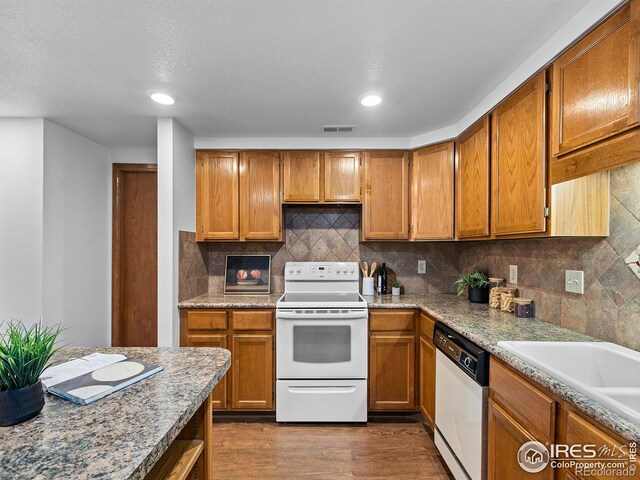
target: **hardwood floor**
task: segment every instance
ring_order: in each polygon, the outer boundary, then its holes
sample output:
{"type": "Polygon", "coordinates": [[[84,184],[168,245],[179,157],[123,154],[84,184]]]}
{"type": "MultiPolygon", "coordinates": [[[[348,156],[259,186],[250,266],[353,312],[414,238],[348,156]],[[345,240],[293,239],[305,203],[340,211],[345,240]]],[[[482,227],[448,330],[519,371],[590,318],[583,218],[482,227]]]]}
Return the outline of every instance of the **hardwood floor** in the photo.
{"type": "Polygon", "coordinates": [[[429,435],[419,421],[369,422],[366,426],[324,425],[283,425],[272,422],[240,421],[236,419],[225,419],[217,415],[214,419],[213,438],[213,466],[217,479],[302,479],[311,478],[315,480],[354,479],[422,479],[445,480],[452,479],[429,435]]]}

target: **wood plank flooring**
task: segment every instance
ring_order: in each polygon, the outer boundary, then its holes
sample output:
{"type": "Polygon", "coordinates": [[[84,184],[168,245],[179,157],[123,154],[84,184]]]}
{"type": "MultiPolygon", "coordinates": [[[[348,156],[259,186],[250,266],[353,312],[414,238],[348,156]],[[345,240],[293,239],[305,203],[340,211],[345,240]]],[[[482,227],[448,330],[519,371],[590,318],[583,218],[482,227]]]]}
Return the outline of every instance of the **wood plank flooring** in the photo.
{"type": "Polygon", "coordinates": [[[419,421],[369,422],[366,426],[340,425],[284,425],[273,422],[240,421],[218,417],[214,417],[213,441],[215,479],[307,479],[322,480],[361,479],[373,480],[384,479],[421,479],[444,480],[452,479],[429,435],[419,421]]]}

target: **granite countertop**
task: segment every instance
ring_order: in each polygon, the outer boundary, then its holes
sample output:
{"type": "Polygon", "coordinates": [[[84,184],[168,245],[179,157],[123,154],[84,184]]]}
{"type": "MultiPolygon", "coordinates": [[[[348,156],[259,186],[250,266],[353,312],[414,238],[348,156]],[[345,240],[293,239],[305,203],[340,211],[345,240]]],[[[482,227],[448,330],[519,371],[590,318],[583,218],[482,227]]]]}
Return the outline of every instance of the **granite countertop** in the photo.
{"type": "Polygon", "coordinates": [[[95,352],[120,353],[143,362],[164,366],[164,371],[87,406],[80,405],[46,394],[46,403],[42,412],[32,420],[12,427],[0,428],[0,479],[54,479],[139,479],[145,476],[208,396],[231,365],[229,350],[214,348],[63,348],[54,356],[54,362],[65,361],[95,352]]]}
{"type": "Polygon", "coordinates": [[[222,293],[207,293],[179,303],[178,306],[181,309],[192,309],[196,308],[211,309],[218,309],[257,308],[275,308],[278,300],[283,294],[281,293],[274,293],[267,295],[226,295],[222,293]]]}
{"type": "MultiPolygon", "coordinates": [[[[418,309],[447,325],[523,374],[533,380],[630,441],[640,441],[640,427],[572,388],[496,345],[500,341],[514,340],[527,341],[599,341],[594,338],[554,324],[535,319],[518,319],[514,315],[491,309],[487,305],[469,303],[466,298],[448,294],[405,294],[398,297],[387,295],[381,296],[365,296],[369,309],[377,309],[381,308],[418,309]]],[[[180,303],[179,308],[274,308],[281,293],[261,296],[235,296],[209,293],[180,303]]]]}

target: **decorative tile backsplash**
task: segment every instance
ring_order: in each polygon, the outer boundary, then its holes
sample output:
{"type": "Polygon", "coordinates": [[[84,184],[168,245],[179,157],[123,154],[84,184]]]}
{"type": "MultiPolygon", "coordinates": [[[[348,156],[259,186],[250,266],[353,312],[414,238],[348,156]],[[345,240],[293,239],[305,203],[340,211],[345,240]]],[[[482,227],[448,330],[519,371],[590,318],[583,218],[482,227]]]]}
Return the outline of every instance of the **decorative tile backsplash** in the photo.
{"type": "Polygon", "coordinates": [[[180,278],[179,296],[181,301],[209,291],[220,293],[223,289],[225,255],[235,253],[267,253],[272,255],[272,292],[282,292],[284,267],[286,261],[368,261],[385,262],[397,275],[408,294],[433,292],[454,293],[453,283],[459,275],[477,266],[488,269],[491,275],[507,278],[510,264],[517,264],[520,295],[534,299],[536,317],[606,340],[613,341],[640,350],[640,205],[640,163],[611,171],[611,215],[610,236],[606,238],[582,238],[505,240],[484,242],[378,243],[359,243],[360,207],[284,207],[285,241],[278,243],[195,243],[195,234],[181,231],[180,278]],[[585,271],[585,295],[564,292],[564,272],[568,269],[585,271]],[[420,258],[427,261],[427,275],[417,275],[417,262],[420,258]]]}
{"type": "Polygon", "coordinates": [[[488,269],[491,275],[508,278],[509,264],[518,264],[518,285],[520,296],[532,298],[535,303],[535,317],[605,340],[612,341],[640,351],[640,278],[637,261],[640,248],[640,163],[611,171],[611,212],[610,235],[606,238],[578,238],[511,240],[467,243],[461,246],[459,268],[463,273],[477,266],[488,269]],[[564,276],[567,269],[584,271],[584,295],[564,292],[564,276]]]}

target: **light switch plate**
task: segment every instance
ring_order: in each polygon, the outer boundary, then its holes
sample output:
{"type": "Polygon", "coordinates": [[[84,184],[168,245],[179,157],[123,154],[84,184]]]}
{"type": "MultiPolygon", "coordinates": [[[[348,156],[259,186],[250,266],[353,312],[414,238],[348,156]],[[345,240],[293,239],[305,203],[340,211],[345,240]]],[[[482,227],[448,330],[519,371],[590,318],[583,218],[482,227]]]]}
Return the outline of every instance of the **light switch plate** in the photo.
{"type": "Polygon", "coordinates": [[[426,260],[418,260],[418,274],[426,274],[426,260]]]}
{"type": "Polygon", "coordinates": [[[518,278],[518,269],[517,265],[510,265],[509,268],[509,283],[515,285],[517,284],[518,278]]]}
{"type": "Polygon", "coordinates": [[[580,294],[584,294],[584,271],[566,270],[565,273],[565,290],[568,292],[580,294]]]}

